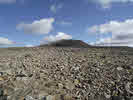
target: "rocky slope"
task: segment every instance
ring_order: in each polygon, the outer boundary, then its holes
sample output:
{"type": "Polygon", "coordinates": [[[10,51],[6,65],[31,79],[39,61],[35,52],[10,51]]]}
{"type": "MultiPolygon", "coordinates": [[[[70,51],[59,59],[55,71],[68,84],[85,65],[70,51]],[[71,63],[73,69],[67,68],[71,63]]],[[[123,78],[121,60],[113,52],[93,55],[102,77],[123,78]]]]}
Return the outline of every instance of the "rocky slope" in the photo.
{"type": "Polygon", "coordinates": [[[32,48],[10,48],[0,49],[0,100],[133,100],[133,55],[132,51],[133,49],[129,48],[94,48],[69,48],[71,47],[64,48],[58,47],[36,47],[32,48]]]}
{"type": "Polygon", "coordinates": [[[47,43],[49,44],[40,45],[40,47],[50,46],[55,47],[68,47],[81,48],[86,48],[91,47],[91,46],[84,42],[80,40],[75,40],[69,39],[71,40],[61,40],[53,42],[47,43]]]}

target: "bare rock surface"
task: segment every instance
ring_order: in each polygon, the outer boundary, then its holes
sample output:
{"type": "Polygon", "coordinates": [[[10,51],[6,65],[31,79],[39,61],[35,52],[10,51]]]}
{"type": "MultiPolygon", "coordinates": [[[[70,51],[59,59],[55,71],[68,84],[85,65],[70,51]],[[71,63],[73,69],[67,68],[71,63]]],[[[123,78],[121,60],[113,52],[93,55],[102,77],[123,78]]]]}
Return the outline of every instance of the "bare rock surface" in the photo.
{"type": "Polygon", "coordinates": [[[115,48],[64,48],[58,47],[60,48],[54,47],[35,47],[31,48],[1,48],[0,51],[0,100],[133,100],[133,54],[131,49],[115,48]]]}

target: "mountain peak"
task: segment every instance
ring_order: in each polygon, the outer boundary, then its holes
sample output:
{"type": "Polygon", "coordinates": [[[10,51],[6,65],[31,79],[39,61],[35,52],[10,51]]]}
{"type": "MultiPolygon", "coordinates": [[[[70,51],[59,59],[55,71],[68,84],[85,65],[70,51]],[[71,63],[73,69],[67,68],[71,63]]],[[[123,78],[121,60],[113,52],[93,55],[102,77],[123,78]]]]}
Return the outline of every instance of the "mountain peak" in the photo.
{"type": "Polygon", "coordinates": [[[71,39],[67,40],[63,39],[61,40],[49,43],[45,45],[40,45],[40,47],[47,46],[61,47],[71,47],[82,48],[86,48],[91,46],[81,40],[75,40],[71,39]]]}

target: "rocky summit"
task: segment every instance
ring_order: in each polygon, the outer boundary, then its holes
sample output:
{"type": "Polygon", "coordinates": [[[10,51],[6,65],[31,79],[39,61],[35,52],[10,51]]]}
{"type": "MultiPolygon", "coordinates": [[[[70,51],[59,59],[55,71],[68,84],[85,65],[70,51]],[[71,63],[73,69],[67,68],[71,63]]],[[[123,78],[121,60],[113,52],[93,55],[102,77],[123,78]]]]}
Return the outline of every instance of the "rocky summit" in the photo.
{"type": "Polygon", "coordinates": [[[133,49],[125,47],[117,48],[113,47],[100,47],[102,48],[97,47],[89,48],[65,47],[45,46],[47,47],[34,47],[28,48],[24,47],[20,48],[1,48],[0,51],[0,100],[133,100],[133,49]]]}

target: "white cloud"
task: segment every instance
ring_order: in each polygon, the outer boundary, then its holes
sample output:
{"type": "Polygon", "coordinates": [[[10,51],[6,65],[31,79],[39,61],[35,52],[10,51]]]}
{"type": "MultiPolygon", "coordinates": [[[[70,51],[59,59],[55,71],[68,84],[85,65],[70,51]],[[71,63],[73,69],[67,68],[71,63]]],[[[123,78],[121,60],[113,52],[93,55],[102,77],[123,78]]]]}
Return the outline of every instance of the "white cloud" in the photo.
{"type": "Polygon", "coordinates": [[[53,28],[54,18],[47,18],[45,19],[37,20],[33,22],[30,24],[22,23],[18,24],[16,28],[19,30],[24,30],[25,33],[42,34],[48,34],[51,30],[52,32],[53,28]]]}
{"type": "Polygon", "coordinates": [[[14,42],[6,38],[2,37],[0,37],[0,45],[9,45],[14,44],[14,42]]]}
{"type": "Polygon", "coordinates": [[[64,26],[68,26],[72,25],[72,23],[67,21],[61,21],[56,24],[59,24],[64,26]]]}
{"type": "Polygon", "coordinates": [[[34,47],[34,45],[28,44],[26,45],[24,46],[26,47],[34,47]]]}
{"type": "Polygon", "coordinates": [[[94,43],[90,43],[93,45],[104,46],[132,46],[133,44],[133,39],[128,39],[122,40],[115,38],[117,39],[109,37],[108,38],[104,38],[100,39],[94,43]]]}
{"type": "Polygon", "coordinates": [[[133,2],[133,0],[92,0],[93,2],[98,3],[104,8],[108,8],[111,7],[112,3],[124,3],[133,2]]]}
{"type": "Polygon", "coordinates": [[[7,4],[11,3],[15,3],[17,1],[15,0],[0,0],[0,3],[9,3],[7,4]]]}
{"type": "Polygon", "coordinates": [[[89,28],[89,33],[93,32],[91,33],[106,34],[112,34],[112,37],[101,39],[100,40],[96,42],[96,44],[101,45],[112,45],[116,46],[114,45],[118,46],[118,45],[122,46],[126,46],[133,45],[133,26],[132,28],[133,24],[133,19],[129,19],[122,22],[116,21],[111,21],[108,23],[103,24],[99,25],[95,25],[89,28]]]}
{"type": "Polygon", "coordinates": [[[54,13],[55,13],[64,6],[62,5],[64,4],[54,4],[50,6],[50,11],[54,13]]]}
{"type": "Polygon", "coordinates": [[[45,37],[44,40],[45,43],[57,41],[64,39],[72,39],[72,36],[62,32],[58,32],[57,35],[54,36],[52,35],[45,37]]]}
{"type": "Polygon", "coordinates": [[[132,29],[133,23],[133,19],[129,19],[123,22],[115,21],[110,21],[110,22],[105,24],[97,25],[94,26],[89,28],[89,32],[97,33],[101,33],[105,34],[106,33],[121,34],[130,34],[131,33],[132,35],[133,31],[133,27],[132,29]]]}

